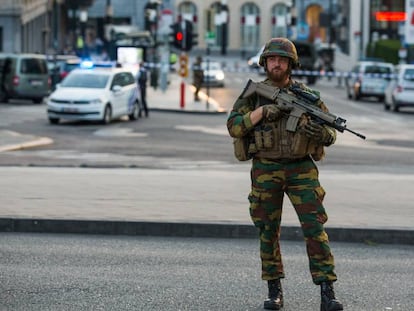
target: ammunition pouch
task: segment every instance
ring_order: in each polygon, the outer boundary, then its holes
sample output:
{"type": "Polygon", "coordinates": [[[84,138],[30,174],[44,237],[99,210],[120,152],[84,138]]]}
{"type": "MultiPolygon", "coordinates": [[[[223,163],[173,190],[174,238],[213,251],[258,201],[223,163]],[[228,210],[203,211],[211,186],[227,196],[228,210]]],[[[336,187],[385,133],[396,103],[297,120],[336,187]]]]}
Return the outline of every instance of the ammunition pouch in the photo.
{"type": "MultiPolygon", "coordinates": [[[[323,146],[310,139],[298,130],[294,132],[286,130],[288,118],[284,117],[277,122],[269,123],[265,123],[255,128],[254,133],[254,143],[257,151],[254,155],[260,158],[275,159],[300,159],[310,154],[315,161],[321,160],[325,154],[323,146]]],[[[307,116],[302,116],[299,121],[299,127],[308,122],[307,116]]]]}

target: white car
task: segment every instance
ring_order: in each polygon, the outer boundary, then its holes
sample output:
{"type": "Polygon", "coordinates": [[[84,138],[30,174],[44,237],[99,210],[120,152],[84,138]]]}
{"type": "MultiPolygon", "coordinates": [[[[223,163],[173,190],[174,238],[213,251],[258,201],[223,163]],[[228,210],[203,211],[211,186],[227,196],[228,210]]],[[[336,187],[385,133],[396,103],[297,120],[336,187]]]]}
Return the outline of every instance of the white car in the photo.
{"type": "Polygon", "coordinates": [[[75,69],[69,73],[58,87],[49,97],[47,101],[47,115],[50,123],[57,124],[61,119],[74,120],[100,121],[104,124],[110,123],[112,119],[127,115],[130,120],[135,120],[139,117],[140,109],[140,94],[134,77],[131,72],[121,68],[96,68],[92,69],[75,69]]]}
{"type": "Polygon", "coordinates": [[[399,111],[400,107],[414,107],[414,65],[410,64],[402,64],[396,66],[395,73],[388,86],[385,92],[385,96],[384,105],[385,110],[399,111]]]}
{"type": "Polygon", "coordinates": [[[261,55],[263,51],[265,46],[263,45],[256,54],[248,59],[247,63],[250,68],[255,69],[260,68],[259,62],[260,56],[261,55]]]}
{"type": "Polygon", "coordinates": [[[364,97],[377,97],[378,101],[383,102],[385,95],[385,90],[388,85],[395,66],[390,63],[382,62],[364,61],[360,61],[353,68],[349,75],[345,78],[345,82],[348,99],[358,100],[364,97]]]}
{"type": "Polygon", "coordinates": [[[222,87],[224,87],[224,82],[225,76],[223,71],[219,62],[210,61],[208,62],[204,62],[201,64],[203,71],[204,76],[203,79],[203,85],[222,87]]]}
{"type": "Polygon", "coordinates": [[[262,75],[266,74],[264,70],[264,68],[259,65],[260,55],[261,55],[263,51],[265,46],[263,45],[255,55],[251,57],[247,60],[248,67],[253,70],[257,70],[260,75],[262,75]]]}

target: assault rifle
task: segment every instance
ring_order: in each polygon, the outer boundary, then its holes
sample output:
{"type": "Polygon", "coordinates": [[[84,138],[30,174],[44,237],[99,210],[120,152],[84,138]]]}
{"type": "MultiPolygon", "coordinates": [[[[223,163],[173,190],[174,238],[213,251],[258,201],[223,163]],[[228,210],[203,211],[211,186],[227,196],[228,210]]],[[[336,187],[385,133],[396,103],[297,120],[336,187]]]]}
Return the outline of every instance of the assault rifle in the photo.
{"type": "Polygon", "coordinates": [[[365,136],[346,127],[346,120],[328,112],[325,112],[314,104],[320,99],[317,95],[306,91],[295,85],[289,88],[296,96],[288,93],[278,88],[267,85],[263,83],[257,83],[249,79],[249,80],[240,97],[245,98],[249,97],[255,93],[273,101],[279,108],[287,108],[291,110],[288,117],[287,126],[287,131],[295,132],[300,118],[303,114],[309,115],[312,119],[320,124],[324,124],[337,130],[342,133],[348,131],[362,139],[366,139],[365,136]]]}

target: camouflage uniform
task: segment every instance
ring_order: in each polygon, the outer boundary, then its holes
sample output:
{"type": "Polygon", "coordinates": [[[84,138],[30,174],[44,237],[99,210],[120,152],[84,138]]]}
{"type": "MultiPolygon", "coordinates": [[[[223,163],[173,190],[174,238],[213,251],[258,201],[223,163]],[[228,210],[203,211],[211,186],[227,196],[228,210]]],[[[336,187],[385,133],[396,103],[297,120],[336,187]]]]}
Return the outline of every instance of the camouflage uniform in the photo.
{"type": "MultiPolygon", "coordinates": [[[[318,179],[318,170],[310,154],[297,158],[285,158],[281,159],[263,156],[258,152],[253,155],[251,174],[251,191],[249,195],[250,213],[254,225],[259,229],[260,241],[260,255],[262,263],[262,280],[270,280],[284,278],[284,274],[279,242],[281,218],[284,193],[286,193],[295,209],[300,222],[306,243],[311,274],[314,283],[319,284],[325,281],[334,281],[338,278],[334,272],[334,260],[329,245],[328,237],[323,226],[328,218],[322,203],[325,193],[318,179]]],[[[254,127],[250,120],[250,112],[256,109],[261,100],[260,96],[255,95],[248,98],[237,99],[227,121],[229,132],[232,137],[238,137],[249,135],[260,127],[263,120],[254,127]]],[[[335,129],[328,128],[333,138],[332,143],[336,137],[335,129]]],[[[317,104],[322,109],[327,111],[326,107],[320,99],[317,104]]],[[[310,92],[317,93],[300,83],[300,86],[310,92]]],[[[269,84],[269,79],[263,82],[269,84]]]]}

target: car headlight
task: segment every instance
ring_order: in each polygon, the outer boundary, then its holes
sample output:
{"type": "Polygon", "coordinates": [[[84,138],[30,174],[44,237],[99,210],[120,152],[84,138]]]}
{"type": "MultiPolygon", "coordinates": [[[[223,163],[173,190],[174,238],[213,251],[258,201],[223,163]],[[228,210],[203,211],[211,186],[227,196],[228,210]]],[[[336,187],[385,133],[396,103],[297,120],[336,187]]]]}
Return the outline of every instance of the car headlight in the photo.
{"type": "Polygon", "coordinates": [[[217,73],[216,75],[216,79],[219,80],[224,80],[224,73],[217,73]]]}
{"type": "Polygon", "coordinates": [[[102,100],[98,98],[99,99],[96,99],[90,100],[90,104],[94,104],[99,105],[97,104],[102,104],[102,100]]]}

